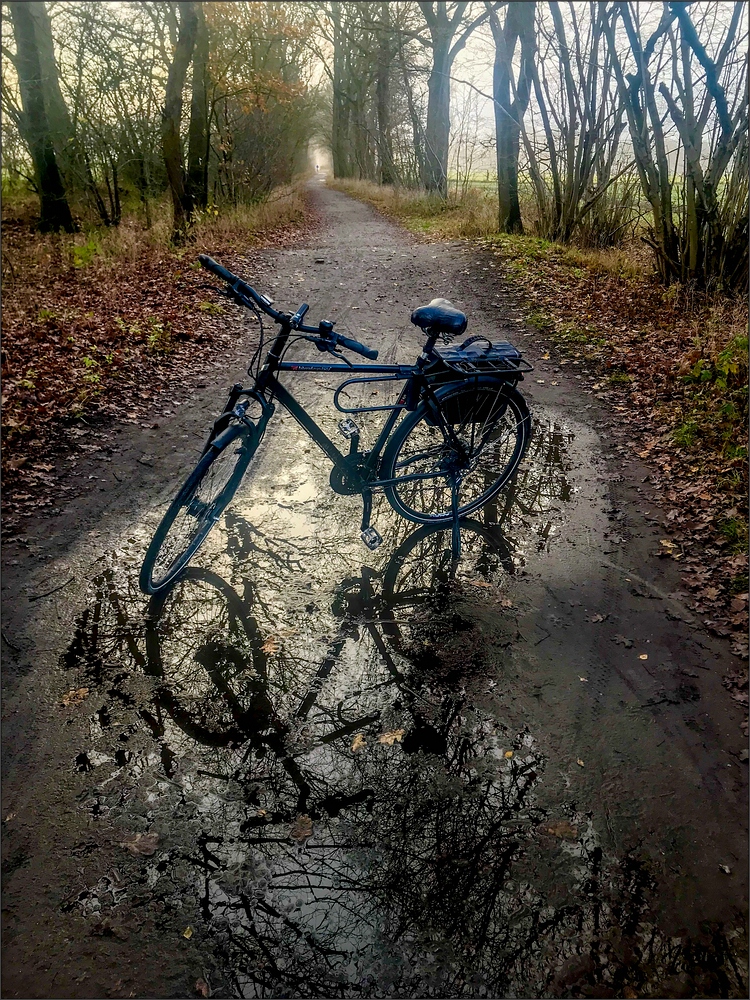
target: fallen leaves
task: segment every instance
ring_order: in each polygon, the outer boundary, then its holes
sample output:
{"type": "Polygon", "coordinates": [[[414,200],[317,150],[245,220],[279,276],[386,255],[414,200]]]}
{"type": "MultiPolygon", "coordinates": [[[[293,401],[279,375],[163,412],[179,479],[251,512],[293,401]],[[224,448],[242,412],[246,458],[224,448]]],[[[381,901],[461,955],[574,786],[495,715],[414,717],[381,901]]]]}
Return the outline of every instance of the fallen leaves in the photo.
{"type": "Polygon", "coordinates": [[[582,759],[578,758],[576,762],[581,768],[585,767],[584,761],[582,759]]]}
{"type": "Polygon", "coordinates": [[[613,638],[614,642],[622,645],[626,648],[632,648],[634,644],[633,640],[626,637],[620,634],[616,634],[613,638]]]}
{"type": "Polygon", "coordinates": [[[648,654],[647,654],[644,653],[639,655],[639,659],[643,661],[649,660],[648,659],[648,654]]]}
{"type": "Polygon", "coordinates": [[[200,978],[195,982],[195,990],[198,995],[207,999],[210,995],[209,987],[207,983],[204,979],[200,978]]]}
{"type": "Polygon", "coordinates": [[[609,617],[608,613],[602,614],[598,613],[586,618],[586,620],[592,623],[600,623],[604,621],[609,617]]]}
{"type": "Polygon", "coordinates": [[[406,731],[405,729],[397,729],[391,731],[385,732],[379,735],[378,740],[379,743],[385,745],[392,745],[397,742],[401,742],[406,731]]]}
{"type": "Polygon", "coordinates": [[[366,746],[366,742],[364,734],[360,732],[355,735],[350,747],[351,751],[355,753],[361,749],[366,746]]]}
{"type": "Polygon", "coordinates": [[[302,846],[308,841],[313,834],[314,830],[313,822],[309,815],[305,814],[299,814],[296,818],[289,831],[289,837],[299,845],[302,846]]]}
{"type": "Polygon", "coordinates": [[[659,544],[662,548],[657,554],[658,556],[665,557],[670,557],[676,560],[681,559],[683,554],[676,543],[669,539],[661,539],[659,544]]]}
{"type": "Polygon", "coordinates": [[[732,698],[740,704],[746,707],[748,706],[748,677],[747,668],[731,672],[723,677],[722,684],[730,693],[732,698]]]}
{"type": "MultiPolygon", "coordinates": [[[[136,421],[150,415],[162,391],[191,374],[199,375],[238,332],[247,337],[239,309],[218,313],[213,294],[207,306],[205,272],[180,265],[179,255],[144,237],[134,253],[123,254],[114,259],[96,258],[84,268],[72,267],[64,250],[67,238],[31,232],[21,220],[3,219],[3,257],[10,255],[25,279],[3,287],[2,328],[4,531],[9,533],[20,517],[38,513],[40,505],[55,507],[60,501],[59,479],[49,461],[34,463],[35,458],[79,450],[71,423],[83,419],[100,423],[109,419],[136,421]]],[[[246,233],[236,239],[242,255],[234,261],[231,233],[211,249],[227,264],[246,274],[263,268],[263,250],[258,242],[249,250],[246,233]]],[[[264,233],[262,243],[286,245],[299,236],[300,223],[264,233]]]]}
{"type": "Polygon", "coordinates": [[[151,856],[156,852],[160,836],[156,833],[127,833],[122,840],[118,842],[118,846],[125,848],[132,856],[151,856]]]}
{"type": "Polygon", "coordinates": [[[83,688],[73,689],[64,694],[60,700],[60,704],[65,707],[69,707],[82,704],[89,695],[89,687],[81,687],[83,688]]]}
{"type": "Polygon", "coordinates": [[[187,926],[182,933],[183,938],[190,940],[192,937],[194,932],[191,926],[187,926]]]}

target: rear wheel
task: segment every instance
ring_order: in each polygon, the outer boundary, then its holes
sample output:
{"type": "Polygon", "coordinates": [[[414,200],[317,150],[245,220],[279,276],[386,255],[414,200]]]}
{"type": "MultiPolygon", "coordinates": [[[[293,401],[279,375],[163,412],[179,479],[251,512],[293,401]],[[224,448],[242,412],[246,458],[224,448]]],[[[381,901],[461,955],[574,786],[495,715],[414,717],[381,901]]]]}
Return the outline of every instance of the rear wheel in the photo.
{"type": "Polygon", "coordinates": [[[452,519],[452,483],[458,492],[458,515],[463,517],[484,505],[506,484],[521,461],[530,437],[531,419],[525,400],[515,388],[498,379],[483,376],[464,382],[449,385],[435,391],[444,419],[453,432],[454,438],[435,421],[427,404],[423,403],[400,424],[389,443],[383,458],[380,474],[382,479],[404,480],[386,488],[386,494],[393,508],[403,516],[418,523],[441,523],[452,519]]]}
{"type": "Polygon", "coordinates": [[[234,495],[257,447],[257,438],[245,426],[233,425],[222,432],[212,443],[184,484],[167,511],[148,548],[139,578],[140,587],[146,594],[155,594],[167,587],[175,580],[196,552],[234,495]]]}

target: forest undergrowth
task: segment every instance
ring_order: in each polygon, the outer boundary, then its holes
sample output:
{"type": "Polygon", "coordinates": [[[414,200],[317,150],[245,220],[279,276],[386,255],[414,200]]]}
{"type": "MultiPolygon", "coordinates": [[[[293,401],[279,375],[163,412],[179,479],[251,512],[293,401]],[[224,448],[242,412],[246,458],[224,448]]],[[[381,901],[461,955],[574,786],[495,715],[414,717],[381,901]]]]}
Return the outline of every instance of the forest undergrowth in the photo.
{"type": "Polygon", "coordinates": [[[72,235],[38,233],[32,215],[6,205],[3,221],[3,301],[2,328],[4,528],[11,531],[18,515],[35,510],[54,482],[52,457],[70,446],[70,431],[116,419],[130,423],[141,419],[164,382],[207,358],[227,339],[220,306],[208,288],[212,280],[195,260],[200,252],[218,256],[230,264],[237,253],[245,263],[267,247],[283,244],[302,230],[312,217],[300,187],[288,187],[274,191],[265,203],[206,213],[198,219],[187,242],[177,247],[170,242],[170,215],[167,203],[148,231],[135,218],[125,219],[117,229],[92,228],[72,235]]]}
{"type": "MultiPolygon", "coordinates": [[[[747,658],[748,588],[748,439],[748,308],[746,299],[674,285],[665,288],[656,278],[648,249],[639,241],[606,250],[581,249],[526,236],[497,235],[496,221],[489,218],[490,199],[482,191],[433,208],[433,196],[354,181],[337,182],[333,185],[367,202],[413,231],[429,238],[471,240],[480,251],[491,254],[491,272],[523,302],[527,324],[552,346],[562,366],[581,359],[597,377],[592,393],[611,408],[613,429],[620,439],[619,454],[637,456],[650,466],[649,489],[664,510],[658,521],[665,531],[658,557],[677,560],[683,568],[683,599],[713,633],[730,640],[736,656],[747,658]]],[[[747,706],[747,673],[741,669],[726,681],[736,699],[747,706]]]]}

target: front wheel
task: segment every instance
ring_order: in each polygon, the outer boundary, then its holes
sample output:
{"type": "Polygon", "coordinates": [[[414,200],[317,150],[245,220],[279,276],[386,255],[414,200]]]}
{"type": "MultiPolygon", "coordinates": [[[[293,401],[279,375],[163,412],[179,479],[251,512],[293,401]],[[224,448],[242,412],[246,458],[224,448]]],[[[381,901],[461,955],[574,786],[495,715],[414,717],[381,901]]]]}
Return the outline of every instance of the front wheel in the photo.
{"type": "Polygon", "coordinates": [[[446,430],[436,421],[432,407],[425,401],[404,419],[395,432],[385,451],[380,472],[380,478],[397,480],[385,490],[389,502],[402,517],[424,524],[445,522],[453,519],[452,488],[458,493],[458,516],[463,517],[483,506],[506,484],[522,459],[530,438],[531,418],[525,400],[513,386],[491,376],[482,376],[460,383],[454,383],[435,390],[446,430]]]}
{"type": "Polygon", "coordinates": [[[234,424],[218,435],[201,458],[170,506],[156,531],[147,551],[139,578],[140,587],[145,594],[155,594],[162,591],[174,581],[197,551],[236,492],[257,446],[258,436],[244,426],[234,424]]]}

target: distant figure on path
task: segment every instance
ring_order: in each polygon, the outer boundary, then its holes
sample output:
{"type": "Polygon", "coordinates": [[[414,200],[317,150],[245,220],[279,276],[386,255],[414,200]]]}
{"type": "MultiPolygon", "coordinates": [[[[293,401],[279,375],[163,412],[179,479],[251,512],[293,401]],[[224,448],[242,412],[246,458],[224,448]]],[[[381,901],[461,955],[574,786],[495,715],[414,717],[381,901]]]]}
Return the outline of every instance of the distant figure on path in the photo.
{"type": "Polygon", "coordinates": [[[316,164],[316,173],[319,172],[320,166],[319,168],[319,164],[316,164]]]}

